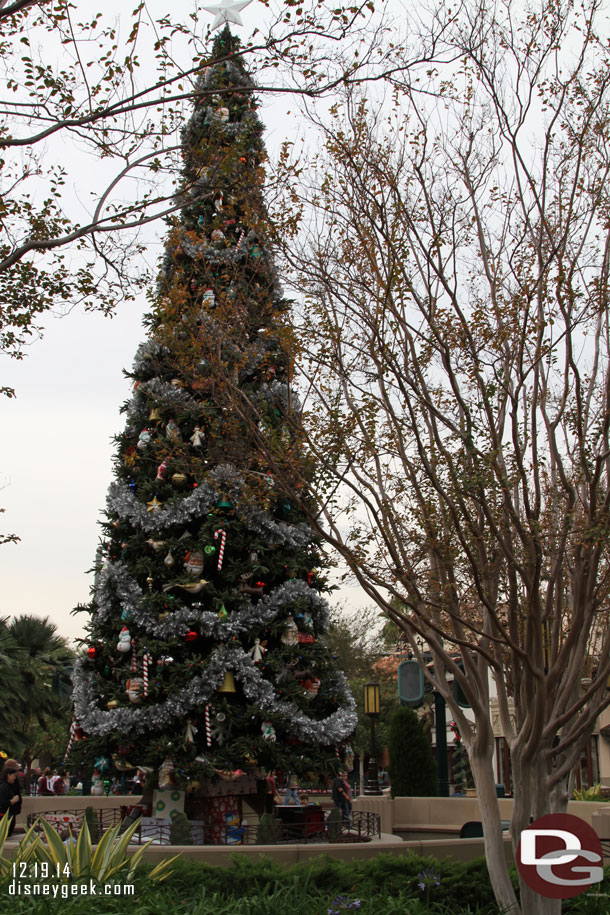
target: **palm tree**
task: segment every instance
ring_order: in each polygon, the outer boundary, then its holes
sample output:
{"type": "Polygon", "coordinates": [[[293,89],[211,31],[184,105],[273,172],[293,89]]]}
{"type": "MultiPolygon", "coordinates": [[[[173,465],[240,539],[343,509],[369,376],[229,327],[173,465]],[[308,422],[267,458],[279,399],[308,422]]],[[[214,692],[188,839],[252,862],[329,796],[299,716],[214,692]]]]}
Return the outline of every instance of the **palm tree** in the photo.
{"type": "Polygon", "coordinates": [[[21,672],[26,662],[26,654],[9,631],[7,618],[0,618],[0,681],[3,687],[0,696],[0,730],[4,744],[12,749],[20,745],[19,724],[15,718],[15,707],[20,702],[22,690],[22,683],[21,672]]]}
{"type": "Polygon", "coordinates": [[[13,732],[17,730],[12,746],[15,753],[20,753],[26,763],[26,778],[29,780],[32,759],[36,754],[41,737],[50,721],[65,720],[66,740],[69,726],[69,682],[74,653],[67,644],[67,639],[57,634],[57,627],[47,617],[43,618],[23,614],[8,621],[3,621],[8,636],[19,651],[18,695],[12,705],[13,732]]]}

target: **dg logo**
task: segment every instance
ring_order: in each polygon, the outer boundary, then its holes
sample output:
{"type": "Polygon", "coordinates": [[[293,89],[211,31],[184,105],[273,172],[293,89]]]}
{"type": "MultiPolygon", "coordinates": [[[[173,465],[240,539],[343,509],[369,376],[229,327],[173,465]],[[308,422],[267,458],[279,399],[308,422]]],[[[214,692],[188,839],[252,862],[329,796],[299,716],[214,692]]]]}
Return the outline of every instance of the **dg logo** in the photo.
{"type": "Polygon", "coordinates": [[[576,896],[590,886],[603,880],[603,855],[600,839],[592,827],[579,817],[567,814],[551,814],[539,818],[522,831],[517,851],[517,867],[523,879],[532,890],[547,898],[562,899],[576,896]]]}

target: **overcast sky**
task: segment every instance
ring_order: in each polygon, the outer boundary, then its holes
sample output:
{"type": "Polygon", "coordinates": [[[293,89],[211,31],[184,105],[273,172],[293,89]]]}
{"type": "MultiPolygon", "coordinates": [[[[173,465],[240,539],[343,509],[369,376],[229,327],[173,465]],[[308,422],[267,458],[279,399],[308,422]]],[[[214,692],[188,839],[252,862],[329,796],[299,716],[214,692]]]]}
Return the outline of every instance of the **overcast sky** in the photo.
{"type": "MultiPolygon", "coordinates": [[[[137,302],[124,304],[112,319],[76,311],[61,319],[48,319],[43,339],[32,343],[23,362],[0,358],[1,384],[16,388],[16,399],[0,398],[0,424],[2,445],[0,455],[0,505],[7,510],[0,518],[0,531],[15,533],[21,538],[20,543],[0,546],[0,615],[9,616],[25,613],[51,617],[61,634],[74,638],[83,635],[84,614],[70,615],[76,604],[88,602],[92,576],[87,574],[94,560],[106,490],[112,478],[112,436],[121,430],[125,422],[118,409],[130,395],[130,387],[121,370],[130,367],[136,350],[144,335],[140,320],[147,307],[143,296],[137,302]]],[[[263,100],[260,115],[267,128],[266,141],[271,153],[286,135],[286,101],[263,100]]],[[[370,603],[359,588],[342,588],[335,600],[355,608],[370,603]]],[[[241,13],[245,25],[238,33],[246,39],[262,8],[256,2],[241,13]]],[[[173,0],[173,16],[184,6],[184,20],[193,7],[187,0],[173,0]]],[[[154,262],[162,246],[159,238],[150,245],[150,261],[154,262]]],[[[75,194],[79,193],[79,175],[72,175],[75,194]]],[[[163,12],[163,3],[155,1],[153,5],[163,12]]]]}

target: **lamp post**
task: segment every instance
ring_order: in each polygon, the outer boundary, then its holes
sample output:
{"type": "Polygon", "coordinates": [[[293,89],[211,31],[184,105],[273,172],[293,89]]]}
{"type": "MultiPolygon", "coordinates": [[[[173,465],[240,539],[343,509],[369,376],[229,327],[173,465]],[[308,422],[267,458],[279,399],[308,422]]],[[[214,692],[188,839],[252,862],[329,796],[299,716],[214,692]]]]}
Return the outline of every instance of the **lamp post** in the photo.
{"type": "Polygon", "coordinates": [[[367,683],[364,688],[364,708],[365,714],[369,716],[371,721],[371,735],[369,761],[366,784],[364,790],[364,795],[381,795],[382,792],[379,787],[377,769],[375,738],[375,720],[380,712],[380,686],[376,683],[367,683]]]}

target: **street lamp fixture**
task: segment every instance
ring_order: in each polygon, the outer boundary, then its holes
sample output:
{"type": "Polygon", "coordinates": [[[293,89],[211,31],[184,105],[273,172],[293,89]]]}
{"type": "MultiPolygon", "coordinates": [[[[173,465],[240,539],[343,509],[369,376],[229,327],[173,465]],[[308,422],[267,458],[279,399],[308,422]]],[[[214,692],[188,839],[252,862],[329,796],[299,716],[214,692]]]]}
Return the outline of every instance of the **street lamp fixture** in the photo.
{"type": "Polygon", "coordinates": [[[381,795],[382,792],[379,787],[378,778],[378,770],[376,758],[375,735],[375,719],[380,713],[380,688],[378,683],[367,683],[364,688],[364,708],[365,714],[369,716],[371,721],[371,735],[369,761],[367,773],[367,778],[364,790],[364,795],[381,795]]]}

